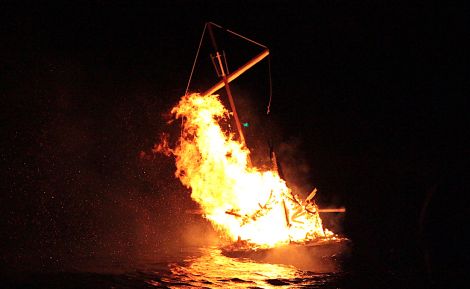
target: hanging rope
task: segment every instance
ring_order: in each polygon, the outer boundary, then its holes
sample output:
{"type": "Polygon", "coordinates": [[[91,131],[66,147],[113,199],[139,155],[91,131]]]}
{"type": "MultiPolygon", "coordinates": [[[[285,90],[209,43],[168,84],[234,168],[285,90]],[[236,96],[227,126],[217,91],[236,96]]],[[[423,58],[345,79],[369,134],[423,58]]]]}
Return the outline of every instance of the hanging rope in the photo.
{"type": "Polygon", "coordinates": [[[272,57],[268,56],[268,64],[269,82],[269,99],[267,107],[267,115],[269,115],[270,111],[271,104],[272,98],[272,84],[271,67],[271,58],[272,57]]]}

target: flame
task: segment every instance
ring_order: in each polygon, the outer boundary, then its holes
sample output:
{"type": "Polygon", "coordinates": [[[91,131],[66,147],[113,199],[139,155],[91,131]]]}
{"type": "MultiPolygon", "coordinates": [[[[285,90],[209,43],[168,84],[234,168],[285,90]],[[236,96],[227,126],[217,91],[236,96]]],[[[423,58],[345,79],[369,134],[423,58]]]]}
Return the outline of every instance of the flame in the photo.
{"type": "Polygon", "coordinates": [[[156,149],[161,152],[174,155],[176,159],[176,169],[175,176],[180,179],[183,185],[191,189],[191,196],[201,207],[204,217],[208,219],[218,231],[233,241],[240,240],[261,247],[272,247],[294,242],[303,242],[328,237],[335,237],[332,232],[323,228],[317,206],[312,202],[303,201],[289,189],[276,170],[262,170],[248,165],[249,151],[246,146],[235,139],[233,134],[223,130],[220,124],[231,116],[220,101],[217,95],[188,94],[184,96],[171,112],[174,117],[183,119],[181,135],[175,149],[170,149],[167,142],[161,143],[156,149]]]}

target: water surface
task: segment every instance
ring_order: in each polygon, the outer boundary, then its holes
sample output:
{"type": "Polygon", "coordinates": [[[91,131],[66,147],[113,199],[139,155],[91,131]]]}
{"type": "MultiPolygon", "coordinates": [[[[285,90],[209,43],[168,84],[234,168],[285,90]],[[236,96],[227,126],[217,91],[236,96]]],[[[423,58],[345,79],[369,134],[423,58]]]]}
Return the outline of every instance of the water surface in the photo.
{"type": "Polygon", "coordinates": [[[174,256],[171,261],[155,262],[146,261],[132,267],[121,266],[120,270],[110,273],[103,272],[111,268],[103,268],[101,273],[83,271],[52,273],[39,273],[21,277],[21,280],[8,284],[3,284],[8,288],[111,288],[115,289],[132,288],[340,288],[339,282],[343,273],[337,272],[317,272],[298,269],[292,265],[282,264],[275,264],[257,261],[247,258],[233,258],[224,256],[218,247],[204,247],[179,252],[181,256],[174,256]]]}

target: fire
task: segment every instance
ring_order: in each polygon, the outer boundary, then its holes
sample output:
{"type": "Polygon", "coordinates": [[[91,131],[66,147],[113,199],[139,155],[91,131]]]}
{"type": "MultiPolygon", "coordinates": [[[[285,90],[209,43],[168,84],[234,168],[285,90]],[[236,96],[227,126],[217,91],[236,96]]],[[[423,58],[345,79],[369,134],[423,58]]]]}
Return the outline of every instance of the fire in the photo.
{"type": "Polygon", "coordinates": [[[293,242],[304,242],[320,238],[335,237],[332,232],[323,228],[317,206],[311,201],[303,201],[289,189],[276,170],[263,170],[248,165],[249,151],[245,145],[236,140],[234,135],[223,130],[220,124],[229,118],[230,114],[220,101],[217,95],[187,94],[180,101],[171,111],[174,117],[183,119],[181,136],[175,148],[169,148],[168,143],[164,142],[157,147],[158,151],[173,155],[176,159],[176,169],[175,176],[180,179],[183,185],[191,189],[191,196],[201,207],[204,217],[208,219],[217,230],[233,241],[242,240],[259,247],[272,247],[293,242]]]}

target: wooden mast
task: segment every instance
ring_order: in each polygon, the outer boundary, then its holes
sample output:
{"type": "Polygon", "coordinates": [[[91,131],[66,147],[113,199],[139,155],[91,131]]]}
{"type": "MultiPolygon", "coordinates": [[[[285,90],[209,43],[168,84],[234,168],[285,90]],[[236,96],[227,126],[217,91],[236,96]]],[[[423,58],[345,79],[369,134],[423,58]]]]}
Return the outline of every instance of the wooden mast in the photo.
{"type": "MultiPolygon", "coordinates": [[[[222,80],[205,92],[204,91],[204,95],[208,95],[212,94],[216,91],[224,87],[226,91],[239,135],[241,143],[246,147],[246,143],[244,135],[233,98],[230,88],[229,83],[250,68],[263,59],[269,54],[269,50],[267,48],[261,53],[231,74],[227,74],[226,70],[223,65],[222,56],[219,52],[218,46],[213,33],[212,26],[213,24],[209,22],[207,25],[213,48],[215,50],[214,63],[215,68],[218,74],[222,79],[222,80]]],[[[250,156],[248,156],[248,164],[251,168],[252,165],[250,156]]]]}

